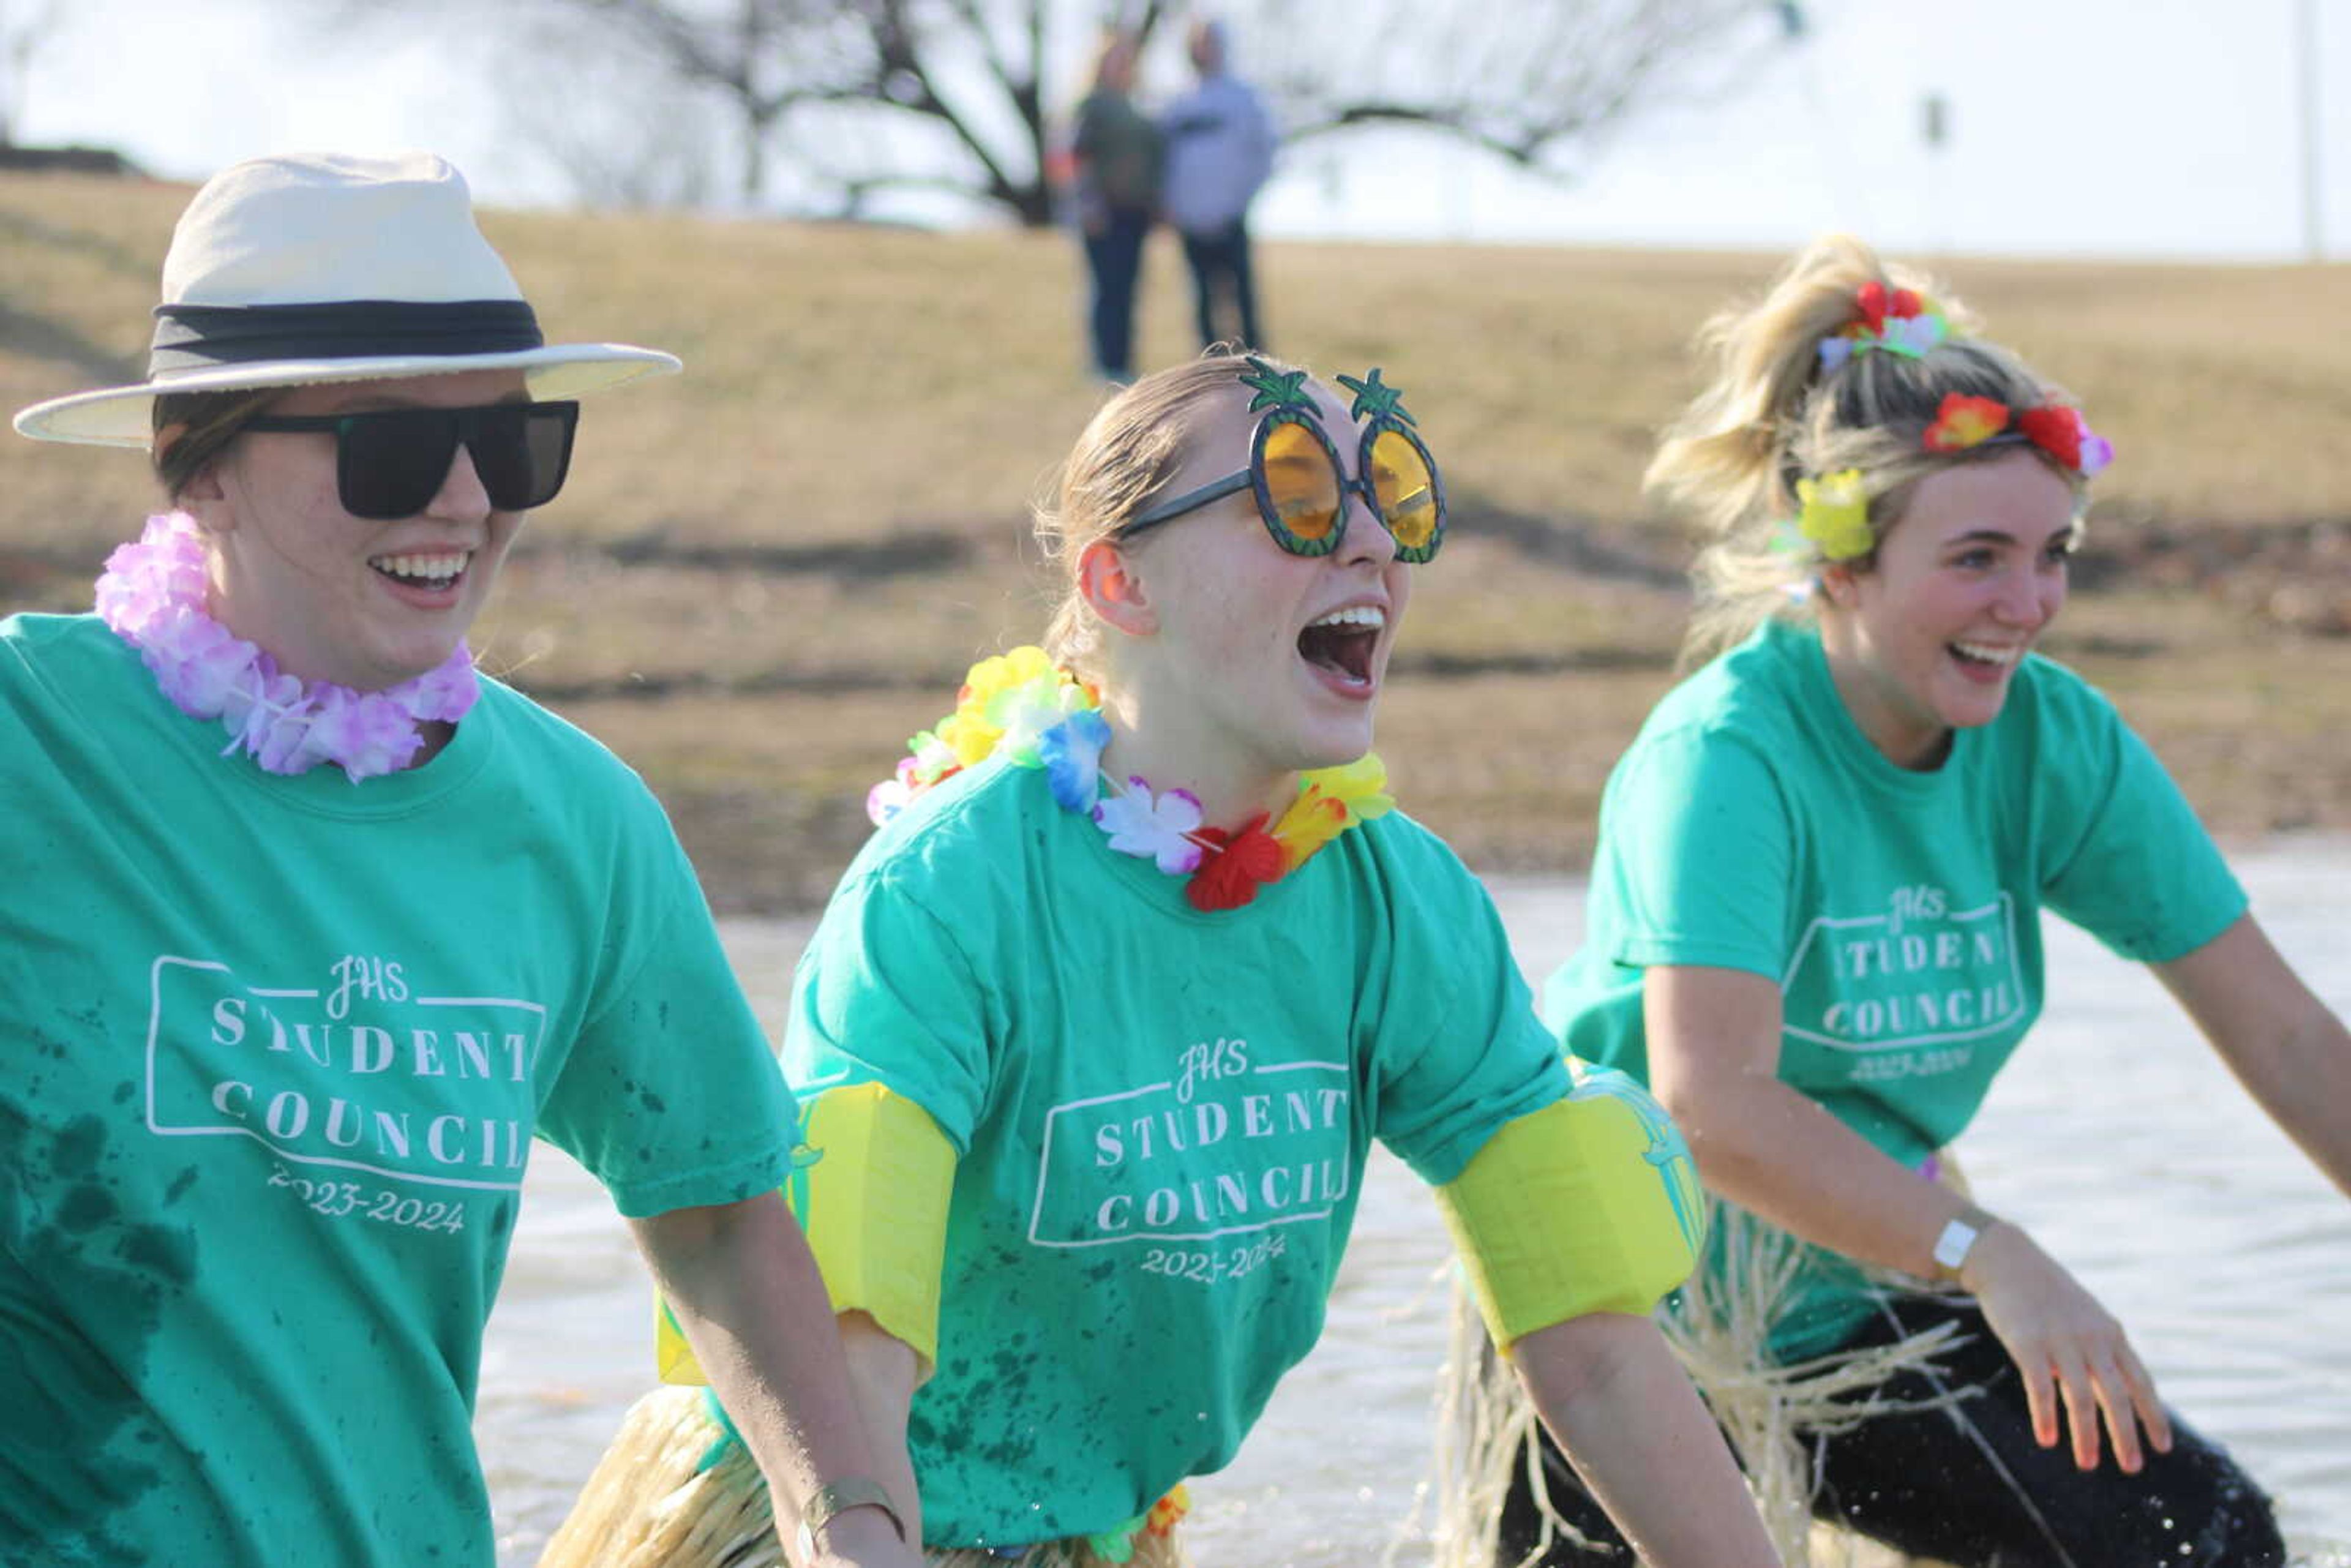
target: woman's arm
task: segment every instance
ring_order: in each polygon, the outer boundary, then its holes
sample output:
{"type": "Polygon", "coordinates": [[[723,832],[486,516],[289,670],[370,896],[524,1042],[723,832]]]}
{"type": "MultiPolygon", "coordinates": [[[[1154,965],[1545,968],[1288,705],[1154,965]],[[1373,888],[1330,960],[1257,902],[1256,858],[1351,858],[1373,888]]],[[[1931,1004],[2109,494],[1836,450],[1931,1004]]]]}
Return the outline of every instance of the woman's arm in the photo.
{"type": "Polygon", "coordinates": [[[1537,1410],[1593,1493],[1646,1563],[1660,1568],[1761,1568],[1779,1562],[1724,1440],[1656,1329],[1648,1319],[1613,1312],[1593,1312],[1531,1332],[1514,1342],[1510,1354],[1537,1410]]]}
{"type": "Polygon", "coordinates": [[[889,1489],[897,1503],[909,1542],[922,1542],[919,1489],[913,1470],[906,1433],[912,1397],[922,1378],[919,1355],[913,1348],[878,1325],[869,1312],[856,1311],[841,1313],[838,1321],[852,1394],[877,1458],[875,1474],[889,1489]]]}
{"type": "MultiPolygon", "coordinates": [[[[674,1315],[766,1478],[785,1539],[789,1542],[803,1502],[824,1484],[858,1477],[875,1477],[890,1486],[908,1522],[908,1541],[920,1540],[897,1481],[904,1462],[890,1468],[869,1439],[841,1356],[826,1291],[799,1228],[778,1195],[773,1192],[737,1203],[680,1209],[629,1222],[674,1315]]],[[[856,1507],[840,1513],[817,1537],[818,1554],[799,1568],[919,1568],[920,1555],[877,1507],[856,1507]]]]}
{"type": "MultiPolygon", "coordinates": [[[[1645,1019],[1654,1090],[1686,1135],[1708,1188],[1806,1240],[1863,1261],[1933,1279],[1942,1272],[1931,1256],[1936,1240],[1965,1207],[1959,1197],[1917,1176],[1845,1126],[1822,1105],[1777,1079],[1782,1023],[1779,988],[1763,976],[1726,969],[1672,966],[1650,968],[1645,977],[1645,1019]]],[[[2159,1451],[2170,1448],[2169,1428],[2152,1382],[2116,1321],[2074,1278],[2011,1222],[1997,1221],[1981,1232],[1959,1273],[2024,1378],[2037,1440],[2048,1448],[2058,1443],[2060,1400],[2069,1418],[2075,1463],[2086,1470],[2098,1463],[2100,1410],[2125,1472],[2141,1468],[2140,1427],[2159,1451]]]]}
{"type": "Polygon", "coordinates": [[[2274,948],[2252,915],[2247,913],[2215,938],[2183,956],[2153,967],[2248,1092],[2339,1188],[2351,1196],[2351,1031],[2304,984],[2274,948]]]}

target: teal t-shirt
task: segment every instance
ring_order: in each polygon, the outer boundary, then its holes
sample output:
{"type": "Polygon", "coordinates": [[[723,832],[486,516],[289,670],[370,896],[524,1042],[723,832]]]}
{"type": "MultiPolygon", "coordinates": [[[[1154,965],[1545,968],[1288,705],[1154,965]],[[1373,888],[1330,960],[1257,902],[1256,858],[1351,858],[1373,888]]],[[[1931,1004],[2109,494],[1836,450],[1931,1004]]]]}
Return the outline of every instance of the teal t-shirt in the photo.
{"type": "Polygon", "coordinates": [[[993,762],[948,780],[878,833],[845,875],[799,967],[783,1061],[797,1093],[876,1081],[925,1107],[956,1151],[935,1373],[914,1398],[909,1437],[931,1544],[998,1546],[1105,1531],[1134,1517],[1180,1480],[1226,1465],[1282,1374],[1312,1346],[1359,1197],[1363,1157],[1377,1136],[1431,1184],[1450,1182],[1499,1124],[1562,1098],[1570,1086],[1482,889],[1435,836],[1397,813],[1353,829],[1239,910],[1202,914],[1154,863],[1113,852],[1091,820],[1056,806],[1042,773],[993,762]]]}
{"type": "Polygon", "coordinates": [[[354,785],[331,766],[286,779],[222,754],[224,728],[178,713],[131,651],[92,616],[0,622],[0,1036],[9,1059],[0,1119],[0,1563],[334,1563],[339,1568],[485,1568],[495,1559],[487,1500],[469,1427],[483,1326],[500,1280],[534,1133],[577,1155],[632,1216],[739,1198],[775,1186],[789,1168],[794,1113],[664,815],[636,779],[592,740],[495,682],[429,765],[354,785]]]}
{"type": "MultiPolygon", "coordinates": [[[[1914,1167],[1960,1134],[2043,1005],[2043,957],[2039,915],[2045,904],[2134,961],[2164,962],[2208,943],[2245,911],[2246,897],[2164,769],[2099,693],[2055,663],[2028,656],[1992,724],[1958,731],[1942,768],[1918,772],[1896,767],[1862,734],[1836,693],[1815,631],[1773,620],[1661,701],[1610,778],[1590,889],[1586,944],[1545,986],[1543,1014],[1572,1051],[1648,1080],[1641,979],[1650,965],[1716,967],[1762,974],[1782,990],[1782,1080],[1810,1095],[1880,1150],[1914,1167]]],[[[1865,1311],[1846,1270],[1840,1289],[1813,1291],[1775,1343],[1787,1354],[1826,1348],[1849,1333],[1865,1311]]]]}

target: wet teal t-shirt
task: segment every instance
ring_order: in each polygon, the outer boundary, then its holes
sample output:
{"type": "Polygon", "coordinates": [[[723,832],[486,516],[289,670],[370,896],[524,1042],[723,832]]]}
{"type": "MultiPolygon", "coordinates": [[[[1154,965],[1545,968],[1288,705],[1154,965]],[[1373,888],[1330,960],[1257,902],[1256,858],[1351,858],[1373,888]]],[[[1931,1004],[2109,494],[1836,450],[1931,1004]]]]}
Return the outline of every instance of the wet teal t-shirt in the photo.
{"type": "Polygon", "coordinates": [[[1282,1374],[1313,1344],[1359,1197],[1363,1157],[1377,1136],[1431,1184],[1449,1183],[1500,1124],[1564,1097],[1570,1087],[1559,1053],[1536,1018],[1489,899],[1440,841],[1398,813],[1350,831],[1242,909],[1203,914],[1152,862],[1113,852],[1097,826],[1054,803],[1042,773],[991,762],[941,785],[877,834],[847,873],[801,963],[784,1052],[785,1072],[803,1097],[848,1082],[880,1082],[926,1108],[956,1150],[935,1372],[914,1399],[909,1438],[932,1545],[1004,1545],[1102,1531],[1132,1519],[1180,1480],[1226,1465],[1282,1374]]]}
{"type": "MultiPolygon", "coordinates": [[[[1648,1078],[1641,999],[1643,971],[1655,965],[1726,967],[1766,976],[1782,991],[1781,1076],[1888,1155],[1914,1167],[1959,1134],[2042,1008],[2043,975],[2040,912],[2045,904],[2134,961],[2163,962],[2214,938],[2245,911],[2246,897],[2166,772],[2101,695],[2063,667],[2034,655],[2022,662],[1993,724],[1956,732],[1947,761],[1930,772],[1898,768],[1866,739],[1836,694],[1815,631],[1774,621],[1677,688],[1659,705],[1610,778],[1592,877],[1585,945],[1545,986],[1543,1013],[1573,1052],[1648,1078]]],[[[1791,1354],[1828,1347],[1853,1329],[1865,1305],[1814,1295],[1775,1343],[1791,1354]]]]}
{"type": "Polygon", "coordinates": [[[93,617],[20,617],[0,623],[0,1563],[486,1568],[495,1559],[487,1498],[470,1429],[482,1329],[499,1283],[535,1133],[578,1156],[631,1216],[739,1198],[778,1184],[795,1126],[790,1101],[717,945],[700,893],[657,805],[630,772],[590,739],[496,683],[428,766],[354,785],[332,766],[282,779],[222,752],[224,728],[173,710],[134,653],[93,617]]]}

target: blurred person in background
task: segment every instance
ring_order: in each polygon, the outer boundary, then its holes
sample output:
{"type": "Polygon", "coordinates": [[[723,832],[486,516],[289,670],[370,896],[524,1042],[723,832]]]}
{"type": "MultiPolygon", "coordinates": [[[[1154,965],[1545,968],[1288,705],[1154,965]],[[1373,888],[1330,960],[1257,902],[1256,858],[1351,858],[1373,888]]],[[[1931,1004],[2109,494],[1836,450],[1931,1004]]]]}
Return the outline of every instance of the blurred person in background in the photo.
{"type": "Polygon", "coordinates": [[[1158,124],[1133,101],[1139,44],[1132,31],[1118,29],[1104,32],[1088,92],[1078,108],[1069,141],[1072,203],[1089,270],[1090,287],[1088,319],[1094,371],[1106,382],[1123,385],[1133,378],[1134,319],[1144,246],[1160,203],[1165,143],[1158,124]]]}
{"type": "Polygon", "coordinates": [[[1164,208],[1168,223],[1178,232],[1194,282],[1198,332],[1204,347],[1228,342],[1262,350],[1267,347],[1258,307],[1248,218],[1249,208],[1271,172],[1277,138],[1271,118],[1257,92],[1229,70],[1228,29],[1222,21],[1203,18],[1193,25],[1186,40],[1197,83],[1165,110],[1161,120],[1166,139],[1164,208]]]}
{"type": "MultiPolygon", "coordinates": [[[[2078,405],[2006,348],[1980,337],[1958,300],[1838,236],[1801,253],[1761,301],[1717,316],[1704,336],[1713,379],[1663,441],[1647,483],[1708,530],[1689,653],[1712,660],[1660,703],[1613,774],[1604,801],[1584,947],[1550,979],[1543,1009],[1567,1050],[1648,1082],[1686,1131],[1720,1217],[1714,1254],[1668,1322],[1792,1554],[1807,1513],[1956,1568],[2275,1568],[2284,1552],[2269,1500],[2225,1451],[2171,1412],[2116,1317],[2019,1224],[1972,1205],[1948,1154],[2041,1010],[2044,907],[2153,969],[2251,1093],[2337,1186],[2351,1193],[2351,1035],[2271,946],[2236,880],[2159,762],[2098,691],[2033,651],[2064,607],[2090,482],[2113,455],[2078,405]]],[[[1550,1455],[1505,1454],[1512,1491],[1499,1562],[1621,1563],[1612,1528],[1550,1455]]]]}
{"type": "Polygon", "coordinates": [[[0,1110],[9,1180],[0,1204],[0,1310],[10,1350],[0,1375],[0,1559],[11,1563],[487,1567],[495,1560],[489,1499],[470,1429],[483,1337],[515,1228],[532,1137],[557,1143],[603,1182],[729,1400],[790,1518],[819,1532],[803,1563],[902,1566],[912,1562],[879,1489],[813,1260],[776,1188],[791,1167],[798,1121],[666,818],[639,779],[595,741],[475,668],[465,641],[527,513],[564,482],[582,394],[679,366],[670,355],[619,344],[548,344],[448,163],[415,152],[387,159],[290,154],[236,164],[194,194],[165,259],[148,382],[49,400],[16,416],[28,436],[149,449],[169,508],[110,557],[91,615],[13,615],[0,628],[0,1030],[13,1054],[0,1110]]]}

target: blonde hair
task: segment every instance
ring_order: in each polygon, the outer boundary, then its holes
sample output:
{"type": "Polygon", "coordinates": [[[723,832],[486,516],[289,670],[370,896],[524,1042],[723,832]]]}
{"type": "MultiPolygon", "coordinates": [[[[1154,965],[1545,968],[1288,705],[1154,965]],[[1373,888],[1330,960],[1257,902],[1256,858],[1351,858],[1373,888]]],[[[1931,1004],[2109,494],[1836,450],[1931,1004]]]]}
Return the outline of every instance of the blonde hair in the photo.
{"type": "MultiPolygon", "coordinates": [[[[1092,680],[1103,674],[1102,625],[1078,587],[1078,562],[1087,547],[1110,537],[1159,497],[1182,465],[1196,413],[1213,398],[1243,395],[1239,379],[1250,370],[1244,357],[1212,352],[1205,357],[1146,375],[1108,401],[1092,419],[1034,508],[1034,534],[1059,580],[1058,599],[1042,643],[1056,663],[1092,680]]],[[[1259,354],[1256,360],[1280,371],[1296,368],[1259,354]]]]}
{"type": "MultiPolygon", "coordinates": [[[[1881,541],[1897,522],[1917,482],[1951,464],[1987,460],[2014,449],[2004,444],[1941,454],[1925,449],[1921,437],[1952,392],[1992,399],[2019,411],[2065,396],[2010,350],[1972,335],[1976,320],[1956,298],[1917,272],[1884,264],[1869,246],[1848,235],[1817,240],[1794,258],[1759,302],[1733,306],[1706,322],[1698,340],[1714,378],[1670,426],[1644,478],[1646,491],[1693,518],[1710,538],[1692,569],[1698,599],[1682,652],[1685,664],[1696,663],[1740,641],[1768,615],[1813,613],[1816,596],[1805,590],[1821,563],[1814,555],[1788,549],[1783,529],[1797,510],[1797,479],[1852,468],[1862,473],[1873,539],[1881,541]],[[1873,280],[1890,291],[1913,288],[1944,316],[1950,330],[1917,359],[1888,351],[1856,352],[1835,369],[1822,368],[1819,343],[1857,319],[1856,293],[1873,280]]],[[[2081,495],[2082,476],[2028,446],[2064,479],[2081,495]]]]}

